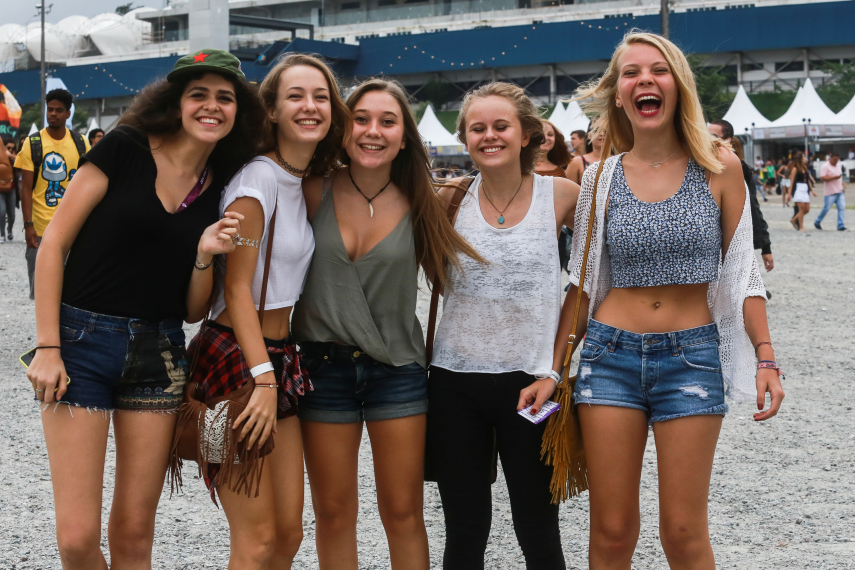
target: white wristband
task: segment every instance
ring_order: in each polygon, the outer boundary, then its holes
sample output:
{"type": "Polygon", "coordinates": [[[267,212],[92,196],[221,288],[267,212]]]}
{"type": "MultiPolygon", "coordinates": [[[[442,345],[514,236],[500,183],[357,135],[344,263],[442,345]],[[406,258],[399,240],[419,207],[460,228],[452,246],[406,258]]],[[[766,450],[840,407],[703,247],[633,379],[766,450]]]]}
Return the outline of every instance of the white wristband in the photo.
{"type": "Polygon", "coordinates": [[[562,379],[561,375],[555,370],[551,370],[549,373],[535,376],[539,379],[543,379],[550,378],[555,382],[556,386],[560,384],[562,379]]]}
{"type": "Polygon", "coordinates": [[[274,371],[274,365],[269,361],[258,365],[250,369],[250,373],[253,378],[255,378],[264,373],[274,371]]]}

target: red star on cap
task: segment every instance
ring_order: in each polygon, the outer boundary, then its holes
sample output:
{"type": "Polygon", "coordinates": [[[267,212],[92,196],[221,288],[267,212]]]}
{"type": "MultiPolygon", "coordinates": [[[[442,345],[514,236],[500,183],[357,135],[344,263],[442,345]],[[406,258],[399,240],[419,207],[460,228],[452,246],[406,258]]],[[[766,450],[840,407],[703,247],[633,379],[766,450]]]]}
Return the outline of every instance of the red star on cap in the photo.
{"type": "Polygon", "coordinates": [[[209,54],[200,53],[194,56],[194,61],[193,63],[205,62],[205,59],[209,54]]]}

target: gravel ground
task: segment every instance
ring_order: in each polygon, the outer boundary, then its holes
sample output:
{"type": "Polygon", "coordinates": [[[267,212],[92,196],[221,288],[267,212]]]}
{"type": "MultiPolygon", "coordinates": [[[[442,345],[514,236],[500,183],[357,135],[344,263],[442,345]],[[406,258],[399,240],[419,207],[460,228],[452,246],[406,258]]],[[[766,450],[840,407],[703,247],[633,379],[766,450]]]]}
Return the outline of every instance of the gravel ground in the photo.
{"type": "MultiPolygon", "coordinates": [[[[807,235],[795,233],[788,223],[791,210],[784,210],[775,198],[762,208],[771,228],[776,269],[763,277],[773,296],[767,310],[780,362],[787,373],[787,397],[781,415],[760,425],[752,421],[752,403],[735,404],[725,421],[717,452],[711,489],[710,528],[719,568],[841,569],[855,567],[855,416],[852,401],[840,394],[852,394],[855,345],[855,238],[851,232],[815,231],[811,224],[822,201],[815,197],[807,235]]],[[[33,345],[35,331],[32,302],[28,300],[24,247],[17,231],[15,241],[0,246],[0,387],[6,396],[0,402],[0,569],[60,569],[54,534],[54,521],[48,465],[37,409],[17,356],[33,345]]],[[[190,478],[183,495],[170,498],[166,491],[159,506],[154,551],[155,569],[226,568],[228,555],[226,518],[207,498],[202,483],[190,478]]],[[[388,568],[389,564],[386,541],[377,511],[370,451],[366,436],[361,454],[360,568],[388,568]]],[[[656,452],[650,436],[642,482],[642,531],[633,565],[637,570],[668,567],[658,539],[656,452]]],[[[486,557],[490,569],[525,568],[513,531],[504,479],[500,476],[495,487],[493,527],[486,557]]],[[[588,502],[586,494],[562,505],[560,515],[567,568],[586,568],[588,502]]],[[[434,566],[440,566],[444,534],[441,506],[435,484],[425,485],[425,514],[434,566]]],[[[303,544],[293,567],[297,569],[316,568],[313,515],[307,483],[303,544]]],[[[104,550],[114,468],[113,449],[108,450],[103,521],[104,550]]],[[[855,211],[848,211],[849,224],[855,227],[855,211]]],[[[833,229],[836,211],[824,223],[833,229]]],[[[426,296],[420,309],[426,313],[426,296]]]]}

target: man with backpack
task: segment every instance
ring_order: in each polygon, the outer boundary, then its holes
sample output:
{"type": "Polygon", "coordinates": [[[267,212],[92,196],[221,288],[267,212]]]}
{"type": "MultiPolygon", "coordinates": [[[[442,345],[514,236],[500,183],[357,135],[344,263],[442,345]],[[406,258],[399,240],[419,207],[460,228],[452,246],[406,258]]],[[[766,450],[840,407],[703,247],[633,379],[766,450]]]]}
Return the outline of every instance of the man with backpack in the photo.
{"type": "Polygon", "coordinates": [[[30,299],[34,299],[34,276],[36,256],[41,237],[52,218],[70,181],[77,170],[80,157],[89,149],[89,144],[82,135],[66,128],[66,121],[70,118],[73,99],[72,94],[63,89],[55,89],[46,94],[46,117],[47,127],[27,138],[15,161],[15,167],[21,169],[21,205],[24,223],[30,291],[30,299]]]}

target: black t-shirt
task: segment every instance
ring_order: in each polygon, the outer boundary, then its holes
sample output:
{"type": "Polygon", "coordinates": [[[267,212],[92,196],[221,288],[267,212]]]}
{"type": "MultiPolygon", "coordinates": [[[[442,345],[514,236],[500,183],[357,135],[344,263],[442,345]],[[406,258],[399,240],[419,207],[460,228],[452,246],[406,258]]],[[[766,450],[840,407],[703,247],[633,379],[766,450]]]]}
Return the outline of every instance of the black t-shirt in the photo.
{"type": "Polygon", "coordinates": [[[109,178],[108,191],[86,220],[73,244],[65,267],[62,302],[71,306],[96,313],[154,321],[187,317],[186,296],[199,240],[205,228],[219,220],[219,198],[224,184],[216,176],[205,191],[183,211],[173,214],[166,211],[155,191],[157,170],[146,135],[128,127],[119,127],[109,133],[81,159],[80,165],[90,161],[109,178]]]}

